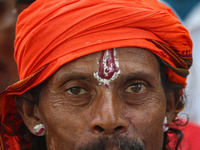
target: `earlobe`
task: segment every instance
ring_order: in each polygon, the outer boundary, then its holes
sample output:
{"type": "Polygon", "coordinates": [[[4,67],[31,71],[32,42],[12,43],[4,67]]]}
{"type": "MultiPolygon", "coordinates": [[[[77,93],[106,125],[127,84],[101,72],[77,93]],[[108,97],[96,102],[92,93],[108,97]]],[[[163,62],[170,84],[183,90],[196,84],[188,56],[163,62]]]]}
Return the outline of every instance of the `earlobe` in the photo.
{"type": "Polygon", "coordinates": [[[18,96],[16,96],[15,100],[16,106],[25,124],[31,133],[32,132],[34,135],[35,133],[34,127],[39,124],[41,124],[40,114],[39,111],[38,106],[34,101],[32,97],[29,93],[25,93],[25,94],[18,96]]]}

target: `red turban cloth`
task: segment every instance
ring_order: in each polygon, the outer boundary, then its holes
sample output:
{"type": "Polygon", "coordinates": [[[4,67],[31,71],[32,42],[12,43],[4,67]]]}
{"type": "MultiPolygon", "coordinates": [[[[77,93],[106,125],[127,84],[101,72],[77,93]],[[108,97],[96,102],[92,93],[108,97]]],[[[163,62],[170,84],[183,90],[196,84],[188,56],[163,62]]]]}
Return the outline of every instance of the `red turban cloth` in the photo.
{"type": "Polygon", "coordinates": [[[9,118],[14,110],[16,110],[14,101],[12,95],[19,95],[38,85],[58,70],[62,65],[82,56],[92,53],[112,48],[123,47],[129,46],[146,48],[159,57],[168,66],[166,72],[170,81],[182,84],[185,86],[189,68],[192,62],[191,53],[192,55],[192,42],[188,32],[169,8],[163,4],[155,0],[37,0],[19,16],[16,29],[15,52],[14,56],[17,63],[20,78],[19,82],[9,87],[1,95],[1,123],[10,130],[9,126],[5,124],[5,120],[9,118]]]}

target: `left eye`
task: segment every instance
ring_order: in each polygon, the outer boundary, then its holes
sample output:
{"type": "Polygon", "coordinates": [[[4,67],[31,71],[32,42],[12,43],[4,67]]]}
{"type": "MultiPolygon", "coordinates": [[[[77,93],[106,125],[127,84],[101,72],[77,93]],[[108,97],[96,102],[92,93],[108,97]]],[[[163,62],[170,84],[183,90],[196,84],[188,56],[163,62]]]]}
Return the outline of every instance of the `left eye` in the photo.
{"type": "Polygon", "coordinates": [[[67,90],[65,91],[69,94],[74,95],[80,95],[85,94],[88,92],[86,90],[80,87],[73,87],[71,88],[70,88],[67,90]]]}
{"type": "Polygon", "coordinates": [[[146,90],[146,86],[144,84],[140,83],[135,83],[129,86],[129,87],[125,89],[125,92],[132,93],[130,92],[135,93],[142,93],[146,90]]]}

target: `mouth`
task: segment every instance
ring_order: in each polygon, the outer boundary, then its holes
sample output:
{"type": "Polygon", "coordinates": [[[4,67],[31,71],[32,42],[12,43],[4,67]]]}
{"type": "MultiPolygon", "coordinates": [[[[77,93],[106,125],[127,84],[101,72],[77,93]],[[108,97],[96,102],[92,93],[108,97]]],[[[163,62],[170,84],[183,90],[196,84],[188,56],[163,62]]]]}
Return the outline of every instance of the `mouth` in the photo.
{"type": "MultiPolygon", "coordinates": [[[[104,149],[105,150],[122,150],[126,149],[124,148],[119,145],[116,145],[118,144],[112,141],[109,141],[102,150],[104,149]]],[[[119,144],[120,144],[120,143],[119,142],[119,144]]]]}
{"type": "Polygon", "coordinates": [[[145,150],[145,146],[141,139],[133,139],[122,137],[116,136],[112,138],[105,137],[94,140],[87,143],[81,146],[77,149],[75,150],[145,150]]]}

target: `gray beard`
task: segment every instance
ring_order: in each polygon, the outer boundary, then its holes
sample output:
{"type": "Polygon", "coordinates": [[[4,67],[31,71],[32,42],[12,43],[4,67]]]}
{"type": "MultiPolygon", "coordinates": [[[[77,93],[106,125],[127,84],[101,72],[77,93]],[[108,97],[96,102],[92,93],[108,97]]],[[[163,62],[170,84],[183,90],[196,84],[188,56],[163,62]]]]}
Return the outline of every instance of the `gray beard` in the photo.
{"type": "Polygon", "coordinates": [[[111,139],[110,139],[107,137],[103,137],[88,143],[83,145],[76,149],[77,150],[111,150],[113,147],[118,150],[145,150],[145,146],[143,142],[139,140],[135,139],[124,138],[117,136],[115,136],[111,139]]]}

